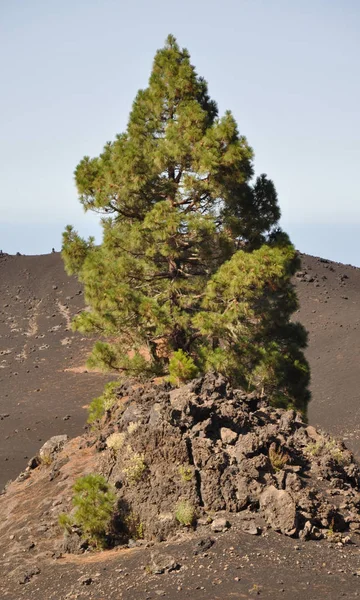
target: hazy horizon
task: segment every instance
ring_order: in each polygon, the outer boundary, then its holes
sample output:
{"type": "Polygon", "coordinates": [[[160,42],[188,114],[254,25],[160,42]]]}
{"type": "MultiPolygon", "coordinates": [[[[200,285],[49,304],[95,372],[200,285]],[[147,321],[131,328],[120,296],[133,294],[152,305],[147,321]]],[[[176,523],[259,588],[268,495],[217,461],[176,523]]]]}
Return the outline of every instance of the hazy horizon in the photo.
{"type": "MultiPolygon", "coordinates": [[[[358,233],[358,225],[348,226],[328,225],[324,226],[315,223],[302,226],[294,226],[290,229],[283,224],[285,230],[291,234],[292,241],[297,249],[303,253],[360,268],[360,248],[354,248],[354,242],[358,233]],[[304,229],[307,229],[309,241],[305,249],[301,242],[304,235],[304,229]],[[325,256],[322,250],[326,246],[330,249],[325,256]],[[354,255],[354,260],[348,261],[350,255],[354,255]]],[[[24,255],[38,255],[51,253],[53,248],[58,252],[61,250],[61,235],[64,228],[56,224],[32,225],[33,234],[32,251],[28,253],[29,226],[25,224],[14,226],[17,231],[16,237],[0,223],[0,238],[2,245],[0,249],[5,253],[13,255],[19,252],[24,255]],[[5,239],[9,240],[7,244],[2,244],[5,239]]],[[[85,237],[94,235],[98,244],[101,240],[101,228],[93,221],[89,223],[83,222],[73,224],[81,233],[85,237]]]]}
{"type": "Polygon", "coordinates": [[[357,170],[360,159],[359,139],[360,135],[360,83],[358,78],[360,49],[360,4],[353,0],[337,3],[319,0],[290,3],[286,0],[223,0],[221,6],[214,0],[183,1],[174,13],[164,0],[155,0],[152,4],[137,0],[130,5],[112,0],[56,3],[42,0],[30,4],[22,0],[0,5],[3,92],[0,101],[3,116],[0,141],[0,164],[2,191],[0,206],[0,249],[8,253],[38,254],[60,249],[61,233],[67,223],[73,224],[83,236],[94,234],[99,242],[98,219],[83,214],[73,182],[73,170],[84,155],[97,156],[105,142],[124,130],[133,99],[138,89],[146,86],[155,50],[162,46],[168,33],[173,33],[181,46],[187,47],[198,73],[208,81],[210,94],[218,103],[220,115],[230,109],[255,152],[255,173],[265,172],[276,183],[282,215],[281,223],[300,251],[360,267],[360,250],[355,241],[360,224],[360,203],[358,199],[357,170]]]}

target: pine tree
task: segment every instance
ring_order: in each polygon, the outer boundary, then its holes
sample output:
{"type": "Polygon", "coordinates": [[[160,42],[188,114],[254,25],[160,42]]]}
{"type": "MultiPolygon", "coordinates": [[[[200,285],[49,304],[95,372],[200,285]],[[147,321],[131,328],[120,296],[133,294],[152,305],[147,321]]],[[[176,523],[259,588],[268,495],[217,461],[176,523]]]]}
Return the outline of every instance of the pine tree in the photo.
{"type": "Polygon", "coordinates": [[[206,371],[211,368],[224,373],[245,387],[255,387],[264,390],[272,399],[273,404],[282,407],[295,407],[306,413],[308,400],[309,368],[301,349],[306,347],[307,335],[302,325],[290,321],[291,315],[299,306],[291,279],[299,266],[299,259],[286,234],[274,232],[268,242],[252,252],[238,251],[220,267],[207,284],[200,309],[193,320],[202,335],[197,352],[203,359],[202,371],[206,371]]]}
{"type": "MultiPolygon", "coordinates": [[[[285,368],[295,355],[306,371],[307,366],[300,349],[305,343],[305,335],[299,336],[300,326],[290,326],[288,322],[296,303],[289,276],[296,257],[290,242],[279,244],[278,223],[280,213],[274,183],[263,174],[253,182],[253,152],[245,137],[239,133],[234,117],[229,111],[219,118],[216,104],[209,96],[206,82],[196,73],[186,49],[180,49],[174,37],[169,35],[164,48],[156,53],[148,87],[138,92],[131,111],[126,132],[105,145],[103,153],[97,158],[84,157],[76,168],[75,179],[83,208],[102,213],[103,239],[101,246],[95,246],[93,239],[83,240],[69,225],[64,233],[62,254],[68,274],[75,273],[84,284],[87,304],[92,308],[75,318],[74,327],[81,332],[97,332],[111,338],[111,343],[97,342],[88,364],[117,370],[126,374],[154,375],[169,373],[173,383],[192,378],[195,374],[214,367],[230,374],[233,379],[253,385],[259,380],[265,391],[272,391],[284,373],[280,358],[292,343],[299,354],[290,354],[285,368]],[[250,319],[258,321],[257,327],[248,325],[246,337],[230,342],[230,331],[235,327],[229,320],[227,333],[217,325],[224,303],[209,300],[223,278],[238,277],[238,306],[255,314],[250,319]],[[277,313],[276,303],[281,303],[282,321],[270,328],[271,317],[277,313]],[[248,269],[258,272],[258,284],[246,274],[248,269]],[[267,337],[266,358],[261,347],[261,334],[267,337]],[[270,256],[267,270],[260,267],[265,256],[270,256]],[[284,336],[289,338],[287,345],[276,341],[284,336]],[[249,293],[254,285],[259,289],[257,295],[249,293]],[[264,375],[266,364],[274,376],[264,375]],[[245,299],[242,305],[240,301],[242,285],[245,299]]],[[[302,405],[306,384],[303,378],[300,395],[289,393],[290,401],[302,405]]],[[[298,381],[298,370],[288,375],[298,381]]],[[[247,314],[237,316],[238,324],[247,314]]]]}
{"type": "Polygon", "coordinates": [[[74,521],[82,530],[84,534],[88,536],[91,541],[100,546],[104,545],[106,533],[110,526],[115,510],[116,498],[114,493],[103,476],[96,474],[89,474],[77,479],[73,487],[74,494],[73,499],[73,504],[75,508],[74,521]]]}

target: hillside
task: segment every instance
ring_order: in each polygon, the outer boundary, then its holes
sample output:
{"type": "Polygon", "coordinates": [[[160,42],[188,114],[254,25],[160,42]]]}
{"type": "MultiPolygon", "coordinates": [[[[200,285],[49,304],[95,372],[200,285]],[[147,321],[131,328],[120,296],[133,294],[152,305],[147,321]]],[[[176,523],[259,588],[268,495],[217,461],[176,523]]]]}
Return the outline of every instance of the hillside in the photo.
{"type": "MultiPolygon", "coordinates": [[[[0,256],[0,426],[1,430],[0,447],[0,488],[24,468],[28,459],[35,454],[41,444],[52,435],[63,433],[73,436],[81,433],[86,417],[86,407],[93,397],[99,394],[108,378],[102,374],[84,372],[83,364],[92,341],[70,331],[71,318],[85,305],[82,290],[77,280],[65,274],[59,253],[40,256],[0,256]]],[[[309,408],[309,422],[342,437],[355,454],[360,455],[360,412],[358,370],[360,359],[360,269],[327,261],[302,254],[302,270],[295,279],[300,302],[300,310],[296,316],[309,332],[309,345],[307,353],[312,373],[312,401],[309,408]]]]}
{"type": "MultiPolygon", "coordinates": [[[[220,599],[261,597],[290,599],[356,597],[360,572],[356,513],[358,486],[355,466],[332,466],[331,452],[339,453],[330,438],[322,438],[330,456],[310,457],[306,449],[319,440],[319,434],[285,413],[277,415],[260,402],[254,419],[241,402],[255,402],[255,397],[240,396],[238,406],[236,396],[214,396],[219,418],[251,429],[267,448],[274,435],[285,443],[286,452],[293,456],[283,478],[262,458],[264,450],[249,447],[248,458],[238,457],[241,475],[246,463],[254,497],[247,510],[231,515],[233,499],[239,490],[231,489],[235,466],[231,467],[224,490],[225,506],[217,505],[215,471],[223,472],[221,452],[231,455],[232,439],[214,446],[217,459],[209,471],[200,472],[203,482],[210,476],[207,487],[208,500],[200,497],[199,512],[204,500],[214,514],[230,509],[230,530],[214,529],[204,520],[194,533],[186,530],[164,544],[155,540],[158,527],[154,527],[152,542],[140,542],[99,554],[62,554],[56,515],[70,505],[73,478],[98,466],[116,482],[124,467],[105,461],[110,455],[101,436],[82,435],[88,402],[102,391],[107,375],[85,372],[84,361],[92,341],[70,331],[70,320],[84,305],[82,290],[76,280],[65,275],[59,253],[42,256],[0,256],[0,462],[0,487],[17,476],[49,437],[56,434],[81,435],[68,443],[51,466],[42,465],[19,479],[0,500],[3,519],[0,529],[1,570],[5,576],[0,583],[1,597],[14,600],[35,598],[39,600],[74,598],[149,598],[163,597],[220,599]],[[291,513],[288,527],[284,526],[284,511],[262,501],[266,485],[270,494],[291,494],[298,508],[293,534],[291,513]],[[346,521],[354,527],[349,537],[340,533],[346,521]],[[260,480],[252,467],[261,457],[260,480]],[[325,532],[305,524],[308,518],[325,532]],[[263,418],[271,420],[264,428],[260,422],[263,418]],[[280,527],[287,536],[272,531],[280,527]],[[322,541],[303,540],[324,536],[322,541]]],[[[360,350],[359,326],[360,270],[302,254],[302,270],[295,279],[300,301],[298,317],[309,331],[308,357],[312,370],[312,400],[309,411],[309,422],[345,439],[349,448],[360,457],[360,412],[357,379],[360,350]]],[[[173,418],[168,411],[167,391],[140,392],[135,388],[129,405],[127,390],[122,392],[129,414],[113,416],[126,432],[133,415],[158,428],[154,434],[151,472],[140,489],[143,519],[150,533],[155,516],[148,512],[155,498],[163,503],[165,516],[179,491],[171,470],[186,447],[186,439],[159,444],[170,462],[165,464],[156,450],[159,438],[167,432],[151,408],[157,406],[169,426],[173,418]],[[143,392],[146,402],[135,405],[143,392]]],[[[191,437],[208,426],[202,398],[195,421],[188,421],[188,408],[182,413],[181,436],[187,426],[191,437]]],[[[141,427],[135,435],[137,450],[140,456],[149,433],[141,427]]],[[[124,484],[124,501],[132,503],[133,491],[124,484]]],[[[186,407],[175,398],[171,402],[177,415],[186,407]]],[[[217,439],[221,432],[211,430],[205,437],[217,439]]],[[[198,483],[189,489],[190,498],[198,493],[198,483]]],[[[211,447],[205,462],[213,460],[211,447]]],[[[111,434],[112,420],[105,428],[111,434]]],[[[199,445],[200,458],[205,454],[199,445]]]]}
{"type": "Polygon", "coordinates": [[[359,379],[360,347],[360,269],[351,266],[332,262],[302,254],[302,271],[295,277],[301,310],[295,316],[302,322],[309,333],[309,345],[306,353],[311,367],[312,380],[311,384],[312,400],[309,406],[309,422],[341,437],[352,450],[360,458],[360,402],[359,379]]]}
{"type": "Polygon", "coordinates": [[[66,433],[70,436],[76,435],[81,431],[86,420],[86,405],[101,392],[108,378],[101,374],[84,372],[83,365],[92,341],[73,334],[70,327],[71,319],[85,305],[81,288],[74,278],[69,278],[64,271],[60,255],[54,253],[41,256],[0,256],[0,462],[2,466],[0,473],[0,489],[21,470],[46,439],[58,433],[66,433]]]}
{"type": "Polygon", "coordinates": [[[301,598],[305,590],[316,598],[333,590],[338,596],[356,589],[356,580],[343,579],[342,572],[357,576],[360,523],[360,469],[343,445],[303,422],[301,416],[292,411],[270,407],[265,397],[233,388],[223,376],[211,373],[175,390],[163,382],[141,384],[129,381],[118,387],[115,401],[101,421],[101,426],[69,441],[53,439],[41,449],[39,458],[11,484],[0,498],[0,593],[1,597],[43,600],[73,598],[152,598],[158,596],[185,598],[248,598],[255,594],[274,599],[280,591],[285,598],[301,598]],[[116,496],[116,517],[107,537],[110,550],[88,553],[89,539],[72,510],[72,484],[81,476],[99,473],[109,481],[116,496]],[[59,525],[58,517],[65,512],[69,517],[64,532],[59,525]]]}

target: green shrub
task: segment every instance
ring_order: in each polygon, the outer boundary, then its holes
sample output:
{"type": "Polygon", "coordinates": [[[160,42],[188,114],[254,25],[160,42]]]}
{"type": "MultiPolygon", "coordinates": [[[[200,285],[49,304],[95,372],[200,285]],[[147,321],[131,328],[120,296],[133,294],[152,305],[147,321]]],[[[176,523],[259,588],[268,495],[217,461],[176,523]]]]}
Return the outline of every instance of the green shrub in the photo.
{"type": "Polygon", "coordinates": [[[88,423],[91,424],[98,420],[102,418],[106,411],[110,409],[117,402],[116,390],[119,386],[119,382],[114,381],[106,384],[102,395],[93,399],[89,406],[88,413],[88,423]]]}
{"type": "Polygon", "coordinates": [[[192,358],[181,349],[180,349],[173,353],[169,363],[169,375],[168,380],[174,385],[179,385],[196,377],[198,370],[192,358]]]}
{"type": "Polygon", "coordinates": [[[72,525],[74,524],[73,520],[68,513],[60,513],[58,517],[58,522],[59,526],[63,529],[65,533],[70,533],[71,531],[72,525]]]}
{"type": "Polygon", "coordinates": [[[195,520],[195,510],[191,503],[187,501],[180,501],[177,505],[175,511],[175,518],[180,524],[188,527],[194,524],[195,520]]]}
{"type": "Polygon", "coordinates": [[[75,483],[73,487],[74,494],[73,499],[73,505],[77,508],[74,517],[74,521],[81,529],[84,534],[97,546],[103,546],[106,534],[109,528],[114,515],[116,498],[109,485],[103,476],[96,474],[89,474],[78,479],[75,483]]]}

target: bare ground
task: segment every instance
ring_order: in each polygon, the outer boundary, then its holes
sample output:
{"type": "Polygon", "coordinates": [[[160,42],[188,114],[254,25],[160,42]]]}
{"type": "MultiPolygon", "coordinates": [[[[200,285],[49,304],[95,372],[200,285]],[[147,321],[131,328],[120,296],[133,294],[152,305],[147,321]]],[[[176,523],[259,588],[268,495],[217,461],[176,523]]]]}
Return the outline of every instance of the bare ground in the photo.
{"type": "Polygon", "coordinates": [[[307,357],[310,363],[312,378],[311,384],[312,400],[309,406],[309,422],[341,437],[353,452],[360,458],[360,380],[359,376],[360,354],[360,269],[348,265],[344,265],[305,255],[302,255],[302,271],[305,276],[295,277],[296,281],[301,310],[294,316],[303,323],[309,333],[309,343],[307,351],[307,357]]]}
{"type": "Polygon", "coordinates": [[[70,436],[77,435],[82,429],[86,420],[86,407],[93,397],[100,394],[109,377],[99,373],[90,373],[83,367],[93,341],[72,332],[70,326],[71,318],[85,305],[81,287],[74,278],[69,278],[64,271],[60,255],[56,253],[42,256],[0,256],[0,486],[0,490],[8,480],[14,478],[43,443],[52,435],[66,433],[70,436]]]}

